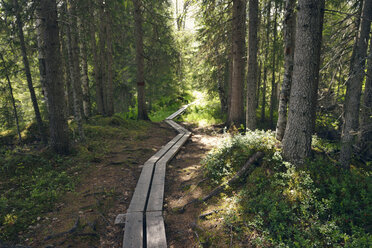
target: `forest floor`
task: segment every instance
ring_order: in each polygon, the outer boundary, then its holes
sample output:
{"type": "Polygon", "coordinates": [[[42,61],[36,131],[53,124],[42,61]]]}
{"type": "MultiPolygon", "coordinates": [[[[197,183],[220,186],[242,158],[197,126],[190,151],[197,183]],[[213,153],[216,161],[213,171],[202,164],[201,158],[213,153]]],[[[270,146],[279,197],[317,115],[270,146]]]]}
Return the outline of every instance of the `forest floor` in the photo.
{"type": "MultiPolygon", "coordinates": [[[[152,123],[145,133],[134,139],[129,138],[121,139],[114,137],[106,138],[103,142],[110,143],[109,151],[101,160],[91,163],[83,170],[79,171],[80,180],[74,191],[66,193],[58,202],[54,211],[41,216],[25,235],[28,239],[28,244],[34,247],[77,247],[81,248],[96,247],[108,248],[121,247],[123,235],[122,228],[113,224],[117,214],[124,213],[128,207],[141,170],[141,165],[166,143],[174,137],[176,133],[164,123],[152,123]]],[[[198,217],[203,206],[191,206],[182,215],[175,210],[192,199],[202,196],[205,192],[198,186],[203,180],[203,173],[201,169],[201,161],[207,153],[217,142],[222,137],[217,132],[219,128],[198,128],[194,126],[186,126],[193,134],[189,140],[170,163],[167,170],[164,212],[168,246],[173,248],[192,247],[198,247],[199,240],[195,229],[198,217]]]]}
{"type": "Polygon", "coordinates": [[[68,192],[57,204],[55,210],[41,217],[30,230],[28,242],[32,247],[99,247],[106,248],[120,247],[123,236],[122,228],[113,224],[117,214],[125,213],[128,207],[141,170],[141,165],[166,143],[174,137],[176,133],[164,123],[151,123],[145,132],[134,138],[129,137],[121,140],[120,136],[107,138],[102,141],[110,144],[108,153],[99,161],[89,164],[86,169],[80,171],[80,182],[73,192],[68,192]]]}

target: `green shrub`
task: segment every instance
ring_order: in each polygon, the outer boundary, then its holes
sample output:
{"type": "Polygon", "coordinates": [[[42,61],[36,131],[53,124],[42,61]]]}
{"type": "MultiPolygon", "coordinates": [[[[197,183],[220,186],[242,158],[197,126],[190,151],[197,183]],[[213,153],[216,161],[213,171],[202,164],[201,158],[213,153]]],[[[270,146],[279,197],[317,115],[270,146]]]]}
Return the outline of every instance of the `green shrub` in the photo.
{"type": "MultiPolygon", "coordinates": [[[[208,154],[204,162],[206,174],[214,182],[220,183],[240,168],[253,152],[259,150],[264,151],[266,155],[260,165],[246,178],[246,182],[238,191],[229,207],[235,211],[224,211],[224,225],[228,231],[233,225],[235,234],[238,238],[257,233],[250,242],[257,246],[290,247],[372,247],[372,241],[371,228],[372,224],[372,180],[371,173],[355,168],[350,171],[343,171],[330,159],[321,155],[317,155],[300,168],[282,160],[280,152],[276,147],[276,142],[272,133],[268,132],[257,131],[228,138],[217,148],[208,154]]],[[[338,145],[330,145],[329,142],[320,141],[315,144],[323,150],[330,151],[338,145]]]]}

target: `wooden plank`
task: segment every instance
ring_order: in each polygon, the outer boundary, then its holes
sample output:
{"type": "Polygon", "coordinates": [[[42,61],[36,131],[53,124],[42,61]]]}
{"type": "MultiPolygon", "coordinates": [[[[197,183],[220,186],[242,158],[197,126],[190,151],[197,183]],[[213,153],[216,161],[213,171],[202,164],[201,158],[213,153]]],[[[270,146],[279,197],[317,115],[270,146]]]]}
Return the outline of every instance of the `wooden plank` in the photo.
{"type": "Polygon", "coordinates": [[[150,195],[148,203],[146,210],[146,212],[149,211],[162,211],[163,207],[164,195],[164,183],[160,183],[162,184],[152,184],[151,189],[150,195]]]}
{"type": "Polygon", "coordinates": [[[180,109],[175,112],[165,119],[172,119],[176,117],[183,112],[185,108],[184,107],[180,109]]]}
{"type": "Polygon", "coordinates": [[[143,167],[141,174],[132,197],[127,213],[136,212],[143,212],[145,208],[146,200],[150,187],[151,178],[153,173],[154,165],[154,164],[150,165],[147,165],[143,167]]]}
{"type": "Polygon", "coordinates": [[[150,164],[156,163],[175,143],[183,136],[181,135],[177,135],[169,142],[164,146],[155,154],[148,160],[145,163],[145,165],[150,164]]]}
{"type": "Polygon", "coordinates": [[[163,208],[164,189],[165,181],[165,171],[166,165],[174,156],[179,150],[189,137],[190,136],[184,135],[159,161],[156,165],[152,184],[151,186],[149,199],[146,211],[161,211],[163,208]]]}
{"type": "Polygon", "coordinates": [[[180,133],[184,133],[188,131],[188,130],[179,125],[175,122],[171,120],[167,120],[166,123],[170,125],[180,133]]]}
{"type": "Polygon", "coordinates": [[[162,214],[163,213],[159,211],[157,212],[146,212],[146,222],[147,244],[147,248],[167,248],[166,235],[164,221],[162,214]]]}
{"type": "Polygon", "coordinates": [[[182,146],[187,140],[190,136],[190,134],[185,134],[168,152],[157,162],[160,163],[167,163],[172,159],[182,146]]]}
{"type": "Polygon", "coordinates": [[[143,213],[131,213],[126,215],[125,230],[124,228],[123,248],[142,248],[143,246],[143,213]]]}

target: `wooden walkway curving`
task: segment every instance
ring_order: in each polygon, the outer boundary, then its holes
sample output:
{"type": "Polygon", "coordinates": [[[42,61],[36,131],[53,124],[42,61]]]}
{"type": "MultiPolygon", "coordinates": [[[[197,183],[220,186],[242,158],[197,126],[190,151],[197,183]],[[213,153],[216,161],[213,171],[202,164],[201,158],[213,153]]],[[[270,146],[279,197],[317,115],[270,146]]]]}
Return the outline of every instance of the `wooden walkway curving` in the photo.
{"type": "Polygon", "coordinates": [[[123,248],[166,248],[167,246],[164,222],[162,211],[163,206],[165,179],[166,167],[168,163],[175,155],[191,135],[189,131],[172,120],[183,113],[189,105],[186,105],[168,117],[164,121],[180,133],[176,136],[154,155],[150,159],[146,161],[143,167],[128,209],[126,214],[119,214],[115,220],[115,224],[125,224],[123,243],[123,248]]]}

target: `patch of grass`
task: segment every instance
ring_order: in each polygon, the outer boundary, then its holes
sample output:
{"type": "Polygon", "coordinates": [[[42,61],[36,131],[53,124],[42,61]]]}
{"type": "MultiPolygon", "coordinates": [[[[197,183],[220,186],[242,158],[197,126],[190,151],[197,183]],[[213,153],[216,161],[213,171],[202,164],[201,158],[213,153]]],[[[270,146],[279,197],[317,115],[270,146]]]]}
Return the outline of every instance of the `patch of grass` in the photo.
{"type": "MultiPolygon", "coordinates": [[[[228,207],[224,207],[220,217],[223,218],[222,232],[215,235],[233,235],[234,245],[239,246],[249,243],[254,246],[263,247],[371,247],[372,241],[371,229],[372,223],[372,182],[371,171],[354,167],[349,171],[345,171],[339,168],[330,158],[318,153],[301,168],[295,166],[282,160],[280,150],[276,147],[276,143],[273,133],[258,131],[236,136],[228,139],[218,148],[214,149],[204,162],[206,173],[214,183],[221,183],[237,171],[254,151],[260,150],[265,152],[265,157],[258,167],[246,178],[245,183],[233,189],[226,196],[218,198],[222,206],[228,201],[228,207]]],[[[323,140],[318,140],[315,145],[326,151],[332,152],[338,146],[323,140]]],[[[229,240],[229,236],[222,239],[229,240]]],[[[217,242],[210,245],[216,246],[217,242]]]]}

